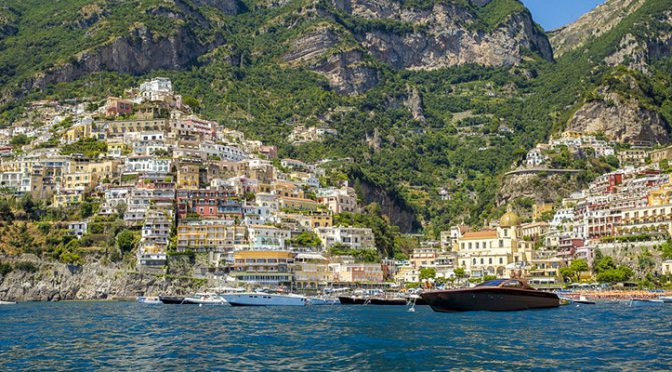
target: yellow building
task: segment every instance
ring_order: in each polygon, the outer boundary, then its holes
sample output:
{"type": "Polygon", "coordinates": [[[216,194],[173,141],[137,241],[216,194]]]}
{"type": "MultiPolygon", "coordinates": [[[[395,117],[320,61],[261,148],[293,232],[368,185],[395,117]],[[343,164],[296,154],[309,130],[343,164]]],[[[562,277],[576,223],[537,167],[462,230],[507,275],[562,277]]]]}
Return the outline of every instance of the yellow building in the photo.
{"type": "Polygon", "coordinates": [[[284,284],[289,284],[293,282],[294,254],[288,251],[268,250],[241,250],[234,253],[234,265],[230,275],[240,281],[265,284],[273,284],[277,285],[284,284]]]}
{"type": "Polygon", "coordinates": [[[199,167],[198,163],[182,161],[179,164],[177,168],[177,188],[191,190],[195,190],[199,189],[199,167]]]}
{"type": "Polygon", "coordinates": [[[299,253],[295,258],[294,280],[297,288],[306,289],[314,289],[323,288],[329,285],[334,279],[334,274],[329,269],[329,260],[320,254],[310,253],[299,253]]]}
{"type": "Polygon", "coordinates": [[[508,277],[511,270],[523,268],[532,260],[532,243],[524,241],[520,232],[520,219],[509,207],[508,211],[502,216],[496,229],[476,232],[467,232],[457,239],[456,249],[457,257],[457,267],[464,268],[469,275],[476,278],[491,275],[499,277],[508,277]]]}
{"type": "Polygon", "coordinates": [[[83,200],[83,194],[74,192],[68,192],[62,193],[54,194],[52,200],[52,207],[58,208],[61,207],[67,207],[76,205],[80,204],[83,200]]]}
{"type": "Polygon", "coordinates": [[[233,250],[247,245],[247,227],[232,225],[223,221],[212,220],[204,221],[199,221],[180,223],[177,229],[177,250],[180,251],[192,250],[190,251],[203,252],[212,251],[221,253],[233,250]]]}
{"type": "Polygon", "coordinates": [[[664,148],[652,151],[650,154],[651,161],[654,163],[657,163],[663,160],[672,160],[672,146],[669,146],[664,148]]]}
{"type": "Polygon", "coordinates": [[[82,139],[90,138],[92,133],[92,123],[82,123],[84,124],[79,124],[72,127],[65,131],[62,137],[64,142],[69,143],[77,142],[82,139]]]}

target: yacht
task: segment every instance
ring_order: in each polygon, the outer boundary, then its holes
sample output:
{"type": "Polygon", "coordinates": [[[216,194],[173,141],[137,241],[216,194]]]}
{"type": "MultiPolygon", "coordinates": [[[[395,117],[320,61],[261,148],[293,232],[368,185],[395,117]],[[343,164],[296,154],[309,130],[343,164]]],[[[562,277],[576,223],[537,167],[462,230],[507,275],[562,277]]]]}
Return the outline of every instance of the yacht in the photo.
{"type": "Polygon", "coordinates": [[[560,300],[556,293],[545,292],[534,289],[521,279],[499,279],[487,281],[472,288],[464,289],[436,291],[421,293],[421,297],[435,312],[481,311],[508,311],[560,307],[560,300]]]}
{"type": "Polygon", "coordinates": [[[155,296],[141,296],[137,297],[137,303],[148,304],[160,304],[162,303],[159,297],[155,296]]]}
{"type": "Polygon", "coordinates": [[[0,305],[15,305],[16,303],[17,302],[11,301],[0,301],[0,305]]]}
{"type": "Polygon", "coordinates": [[[305,306],[309,304],[309,300],[304,296],[293,294],[275,294],[260,292],[250,292],[246,293],[239,293],[223,294],[222,297],[232,306],[305,306]]]}

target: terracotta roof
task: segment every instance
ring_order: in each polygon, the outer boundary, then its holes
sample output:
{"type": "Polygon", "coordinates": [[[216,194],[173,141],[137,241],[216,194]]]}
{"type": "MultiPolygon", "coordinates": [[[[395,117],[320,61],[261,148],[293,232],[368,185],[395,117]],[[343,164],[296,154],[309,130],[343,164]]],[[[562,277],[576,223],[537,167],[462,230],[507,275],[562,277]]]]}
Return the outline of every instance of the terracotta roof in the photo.
{"type": "Polygon", "coordinates": [[[493,238],[497,238],[497,231],[495,230],[487,230],[485,231],[469,232],[465,233],[462,239],[468,240],[471,239],[482,239],[493,238]]]}

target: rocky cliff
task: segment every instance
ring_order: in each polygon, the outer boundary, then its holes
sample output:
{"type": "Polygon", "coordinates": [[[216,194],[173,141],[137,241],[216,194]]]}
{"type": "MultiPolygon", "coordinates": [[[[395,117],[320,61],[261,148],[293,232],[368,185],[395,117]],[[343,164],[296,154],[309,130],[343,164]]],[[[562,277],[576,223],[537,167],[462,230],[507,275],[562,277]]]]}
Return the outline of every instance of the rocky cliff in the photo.
{"type": "Polygon", "coordinates": [[[283,61],[307,66],[317,72],[324,74],[335,89],[343,93],[360,93],[376,85],[379,79],[379,66],[381,62],[395,69],[428,70],[467,64],[478,64],[486,66],[511,66],[521,62],[527,52],[533,52],[548,60],[552,60],[552,52],[549,41],[534,23],[529,13],[516,1],[510,13],[492,24],[486,25],[479,17],[479,11],[472,7],[489,7],[509,0],[482,1],[466,7],[460,1],[432,2],[431,6],[419,7],[406,6],[403,1],[387,0],[333,0],[330,5],[318,4],[315,11],[304,15],[327,20],[319,26],[293,40],[289,52],[283,56],[283,61]]]}
{"type": "Polygon", "coordinates": [[[118,38],[102,46],[80,53],[72,62],[64,64],[38,74],[24,82],[22,86],[22,91],[29,91],[35,89],[42,89],[48,85],[63,82],[73,81],[91,73],[103,71],[109,71],[139,75],[158,69],[179,69],[187,67],[195,62],[196,58],[207,50],[208,46],[200,44],[193,33],[188,28],[179,28],[176,33],[169,35],[156,35],[146,27],[140,26],[130,31],[129,35],[118,38]]]}
{"type": "Polygon", "coordinates": [[[577,21],[566,26],[550,32],[549,36],[556,58],[560,57],[566,53],[582,46],[588,42],[597,38],[616,27],[624,18],[636,11],[647,1],[645,0],[608,0],[591,11],[580,17],[577,21]]]}
{"type": "Polygon", "coordinates": [[[642,143],[651,145],[660,144],[666,144],[670,142],[668,125],[658,113],[642,107],[637,99],[627,99],[617,93],[608,93],[601,99],[588,102],[577,111],[569,121],[568,130],[590,133],[604,133],[607,138],[618,142],[636,144],[642,143]]]}
{"type": "Polygon", "coordinates": [[[41,260],[32,255],[23,255],[19,257],[0,257],[4,263],[29,265],[29,270],[16,268],[12,271],[4,275],[0,274],[0,300],[29,301],[88,300],[120,298],[132,298],[139,295],[176,294],[186,294],[195,292],[204,282],[185,279],[171,279],[161,275],[132,271],[111,265],[106,265],[96,262],[90,262],[82,266],[74,266],[48,261],[41,260]]]}
{"type": "Polygon", "coordinates": [[[386,0],[335,0],[334,4],[336,8],[360,20],[397,22],[396,26],[390,22],[388,27],[383,27],[384,23],[361,32],[355,32],[355,36],[362,46],[378,59],[398,69],[432,69],[472,63],[488,66],[511,66],[521,61],[526,50],[538,52],[543,58],[552,59],[552,52],[547,37],[536,27],[528,11],[521,8],[504,17],[496,25],[480,26],[478,15],[455,2],[436,2],[429,10],[404,7],[402,2],[386,0]]]}

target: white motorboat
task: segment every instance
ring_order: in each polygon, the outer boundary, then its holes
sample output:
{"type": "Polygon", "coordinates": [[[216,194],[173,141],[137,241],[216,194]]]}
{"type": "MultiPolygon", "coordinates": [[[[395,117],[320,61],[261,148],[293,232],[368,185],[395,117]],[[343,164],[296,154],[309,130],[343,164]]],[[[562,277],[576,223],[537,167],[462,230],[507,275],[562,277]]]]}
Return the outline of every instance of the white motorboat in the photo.
{"type": "Polygon", "coordinates": [[[659,300],[661,300],[665,303],[672,303],[672,296],[661,296],[660,295],[659,300]]]}
{"type": "Polygon", "coordinates": [[[338,298],[320,297],[309,297],[307,298],[309,306],[310,305],[320,306],[323,305],[340,305],[340,302],[338,298]]]}
{"type": "Polygon", "coordinates": [[[663,305],[664,301],[660,299],[631,299],[629,305],[632,307],[637,307],[654,306],[663,305]]]}
{"type": "Polygon", "coordinates": [[[184,297],[183,303],[187,304],[210,305],[225,305],[227,302],[223,297],[215,294],[205,293],[198,293],[194,296],[190,297],[184,297]]]}
{"type": "Polygon", "coordinates": [[[0,305],[15,305],[16,303],[17,302],[11,301],[0,301],[0,305]]]}
{"type": "Polygon", "coordinates": [[[155,296],[141,296],[137,297],[137,303],[148,304],[160,304],[162,303],[159,297],[155,296]]]}
{"type": "Polygon", "coordinates": [[[259,292],[250,292],[246,293],[241,293],[223,294],[222,297],[232,306],[304,306],[308,304],[309,300],[304,296],[293,294],[275,294],[259,292]]]}

